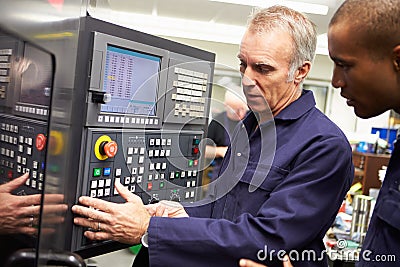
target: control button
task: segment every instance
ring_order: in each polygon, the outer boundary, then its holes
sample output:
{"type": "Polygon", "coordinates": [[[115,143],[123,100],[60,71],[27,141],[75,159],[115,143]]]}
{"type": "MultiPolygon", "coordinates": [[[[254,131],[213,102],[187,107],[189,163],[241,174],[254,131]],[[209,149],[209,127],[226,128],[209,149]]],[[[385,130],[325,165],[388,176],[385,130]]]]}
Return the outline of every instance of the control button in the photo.
{"type": "Polygon", "coordinates": [[[120,175],[121,177],[122,169],[121,168],[117,168],[116,170],[115,168],[115,176],[119,177],[120,175]]]}
{"type": "Polygon", "coordinates": [[[153,190],[152,189],[153,185],[152,182],[148,182],[150,183],[147,183],[147,191],[153,190]]]}
{"type": "Polygon", "coordinates": [[[191,167],[193,166],[194,161],[193,160],[189,160],[188,162],[188,166],[191,167]]]}
{"type": "Polygon", "coordinates": [[[139,174],[143,174],[144,172],[144,167],[139,167],[139,174]]]}
{"type": "MultiPolygon", "coordinates": [[[[103,145],[104,146],[100,145],[100,147],[102,147],[103,152],[105,156],[106,155],[111,158],[115,156],[118,150],[118,146],[116,142],[115,141],[111,141],[109,142],[104,142],[103,145]]],[[[101,150],[100,154],[102,152],[101,150]]]]}
{"type": "Polygon", "coordinates": [[[107,167],[103,169],[103,175],[105,176],[109,176],[111,173],[111,168],[109,167],[107,167]]]}
{"type": "Polygon", "coordinates": [[[164,182],[160,182],[159,187],[161,189],[163,189],[165,186],[164,182]]]}
{"type": "Polygon", "coordinates": [[[104,196],[110,196],[110,188],[105,188],[104,191],[104,196]]]}
{"type": "Polygon", "coordinates": [[[101,176],[101,168],[94,168],[93,171],[93,177],[97,177],[101,176]]]}
{"type": "Polygon", "coordinates": [[[199,145],[200,143],[200,139],[194,138],[193,141],[193,145],[199,145]]]}
{"type": "Polygon", "coordinates": [[[199,152],[199,148],[198,147],[194,147],[192,150],[193,155],[194,154],[198,154],[199,152]]]}
{"type": "Polygon", "coordinates": [[[97,187],[97,180],[93,180],[92,182],[91,180],[91,189],[96,189],[97,187]]]}
{"type": "Polygon", "coordinates": [[[104,180],[98,180],[98,187],[104,187],[104,180]]]}
{"type": "Polygon", "coordinates": [[[46,141],[46,137],[42,134],[38,134],[36,137],[35,144],[36,148],[38,151],[42,151],[45,147],[46,141]]]}
{"type": "Polygon", "coordinates": [[[115,156],[118,150],[118,146],[116,142],[112,140],[109,136],[105,135],[98,137],[94,146],[94,152],[97,159],[102,160],[106,160],[107,158],[111,158],[115,156]]]}
{"type": "Polygon", "coordinates": [[[194,166],[198,166],[198,160],[194,160],[194,166]]]}

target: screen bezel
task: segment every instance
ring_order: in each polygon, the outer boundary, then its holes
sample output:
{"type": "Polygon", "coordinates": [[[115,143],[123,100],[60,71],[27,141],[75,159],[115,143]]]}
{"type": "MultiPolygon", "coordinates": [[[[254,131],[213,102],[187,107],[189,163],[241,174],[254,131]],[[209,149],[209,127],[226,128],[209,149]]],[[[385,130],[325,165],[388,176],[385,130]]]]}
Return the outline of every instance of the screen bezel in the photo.
{"type": "Polygon", "coordinates": [[[118,113],[112,113],[101,111],[101,104],[88,101],[88,108],[87,125],[94,126],[133,128],[160,128],[162,116],[164,108],[167,79],[167,73],[169,58],[169,51],[129,40],[113,36],[98,32],[93,32],[93,53],[91,63],[91,70],[89,90],[89,99],[91,99],[91,94],[98,92],[104,93],[104,76],[105,72],[107,48],[111,46],[157,57],[161,60],[160,64],[158,84],[156,89],[155,110],[155,115],[141,115],[118,113]],[[134,119],[144,123],[107,123],[103,120],[98,119],[107,117],[114,118],[121,117],[130,121],[134,119]],[[147,123],[151,121],[151,125],[147,123]]]}

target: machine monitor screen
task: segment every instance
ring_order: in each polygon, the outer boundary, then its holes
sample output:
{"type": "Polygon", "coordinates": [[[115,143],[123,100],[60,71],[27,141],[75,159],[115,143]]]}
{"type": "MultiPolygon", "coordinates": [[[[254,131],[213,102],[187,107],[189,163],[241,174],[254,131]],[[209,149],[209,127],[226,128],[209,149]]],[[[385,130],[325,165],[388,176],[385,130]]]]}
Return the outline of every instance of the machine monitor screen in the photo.
{"type": "Polygon", "coordinates": [[[48,107],[50,104],[52,83],[53,67],[52,58],[47,53],[36,48],[26,43],[24,52],[24,56],[20,61],[17,67],[19,72],[21,73],[21,88],[19,100],[22,103],[37,105],[48,107]]]}
{"type": "Polygon", "coordinates": [[[161,62],[160,57],[109,45],[107,45],[106,60],[104,75],[103,91],[111,95],[111,101],[101,106],[101,111],[104,112],[126,114],[154,116],[156,111],[157,92],[159,81],[159,74],[161,62]]]}

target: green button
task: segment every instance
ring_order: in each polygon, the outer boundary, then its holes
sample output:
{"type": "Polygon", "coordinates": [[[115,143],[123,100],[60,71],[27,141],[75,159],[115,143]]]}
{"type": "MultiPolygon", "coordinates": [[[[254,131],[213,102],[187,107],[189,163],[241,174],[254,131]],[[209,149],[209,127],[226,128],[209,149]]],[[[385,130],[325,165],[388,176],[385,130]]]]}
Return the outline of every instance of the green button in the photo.
{"type": "Polygon", "coordinates": [[[101,168],[94,168],[93,171],[93,177],[99,177],[101,174],[101,168]]]}
{"type": "Polygon", "coordinates": [[[175,178],[179,178],[180,176],[180,172],[176,172],[175,174],[175,178]]]}
{"type": "Polygon", "coordinates": [[[164,182],[160,182],[159,186],[161,190],[163,187],[164,189],[164,182]]]}
{"type": "Polygon", "coordinates": [[[193,160],[189,160],[188,162],[188,166],[191,167],[193,166],[194,161],[193,160]]]}
{"type": "Polygon", "coordinates": [[[50,165],[49,167],[50,171],[54,173],[58,173],[60,168],[59,167],[58,165],[50,165]]]}

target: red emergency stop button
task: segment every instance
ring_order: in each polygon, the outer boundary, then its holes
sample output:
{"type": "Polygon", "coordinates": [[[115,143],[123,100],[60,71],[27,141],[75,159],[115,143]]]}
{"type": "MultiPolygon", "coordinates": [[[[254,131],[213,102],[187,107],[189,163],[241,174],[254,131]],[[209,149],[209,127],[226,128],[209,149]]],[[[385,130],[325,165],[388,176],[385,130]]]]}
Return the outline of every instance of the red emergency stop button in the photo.
{"type": "Polygon", "coordinates": [[[194,147],[192,151],[193,154],[198,154],[199,152],[199,148],[198,147],[194,147]]]}
{"type": "Polygon", "coordinates": [[[46,137],[42,134],[38,134],[36,137],[36,139],[35,144],[38,151],[42,151],[45,147],[46,143],[46,137]]]}
{"type": "Polygon", "coordinates": [[[110,158],[114,157],[116,154],[118,150],[118,146],[116,142],[114,141],[111,141],[107,142],[103,142],[105,143],[103,147],[103,151],[105,155],[106,155],[110,158]]]}

